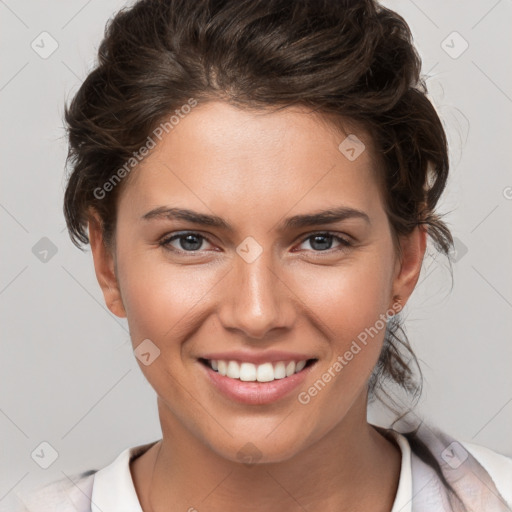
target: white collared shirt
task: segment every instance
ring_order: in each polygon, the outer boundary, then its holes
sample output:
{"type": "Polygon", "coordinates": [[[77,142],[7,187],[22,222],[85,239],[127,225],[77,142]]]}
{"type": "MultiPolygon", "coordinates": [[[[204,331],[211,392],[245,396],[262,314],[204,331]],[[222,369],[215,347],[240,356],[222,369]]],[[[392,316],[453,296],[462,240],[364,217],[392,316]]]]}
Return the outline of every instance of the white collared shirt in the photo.
{"type": "MultiPolygon", "coordinates": [[[[20,497],[25,505],[18,512],[66,512],[73,510],[80,512],[143,512],[135,488],[130,469],[130,461],[148,450],[156,442],[129,448],[120,453],[112,463],[93,474],[83,476],[73,484],[62,480],[49,484],[30,496],[20,497]]],[[[408,440],[402,435],[396,432],[391,432],[401,451],[401,468],[397,492],[391,512],[417,512],[412,510],[413,495],[416,500],[421,502],[421,493],[425,494],[425,505],[422,509],[428,512],[429,494],[433,490],[427,485],[432,478],[431,470],[418,459],[416,463],[419,470],[416,475],[417,481],[413,481],[412,465],[416,456],[411,450],[408,440]]],[[[479,445],[461,442],[460,444],[473,455],[484,468],[488,471],[502,496],[512,511],[512,459],[479,445]]]]}

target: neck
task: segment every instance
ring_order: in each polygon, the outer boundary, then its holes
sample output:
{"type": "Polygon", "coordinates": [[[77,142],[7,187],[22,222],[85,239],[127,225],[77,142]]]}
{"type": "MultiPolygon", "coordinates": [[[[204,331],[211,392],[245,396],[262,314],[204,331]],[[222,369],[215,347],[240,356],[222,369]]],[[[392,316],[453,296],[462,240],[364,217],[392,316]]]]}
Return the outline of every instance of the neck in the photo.
{"type": "Polygon", "coordinates": [[[401,457],[399,448],[380,434],[366,419],[366,399],[354,407],[348,416],[326,435],[293,457],[281,462],[248,465],[226,459],[215,452],[181,424],[159,400],[159,412],[164,438],[133,464],[132,473],[143,511],[159,512],[167,509],[171,502],[177,510],[218,512],[228,510],[265,510],[269,512],[293,509],[350,511],[356,510],[390,511],[396,494],[400,471],[401,457]]]}

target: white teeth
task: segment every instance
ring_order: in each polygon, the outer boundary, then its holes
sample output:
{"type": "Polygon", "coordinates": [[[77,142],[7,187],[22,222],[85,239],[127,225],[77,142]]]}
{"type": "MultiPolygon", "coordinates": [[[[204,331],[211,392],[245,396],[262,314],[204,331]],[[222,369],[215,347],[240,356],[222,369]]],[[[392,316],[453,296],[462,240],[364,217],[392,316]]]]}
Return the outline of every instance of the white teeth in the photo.
{"type": "Polygon", "coordinates": [[[274,380],[274,369],[272,363],[268,362],[270,363],[265,363],[258,366],[257,369],[257,373],[256,378],[258,382],[269,382],[274,380]]]}
{"type": "Polygon", "coordinates": [[[245,381],[256,381],[257,379],[257,372],[256,367],[254,364],[245,362],[240,365],[240,372],[239,376],[240,380],[245,381]]]}
{"type": "Polygon", "coordinates": [[[218,371],[219,374],[230,378],[248,382],[254,381],[261,382],[270,382],[277,379],[282,379],[290,376],[303,370],[306,365],[307,361],[303,360],[296,362],[294,361],[273,363],[269,362],[258,365],[246,362],[240,363],[236,361],[216,360],[209,360],[209,364],[212,369],[218,371]]]}
{"type": "Polygon", "coordinates": [[[294,374],[295,372],[295,363],[296,362],[292,361],[288,363],[286,367],[286,376],[288,377],[294,374]]]}
{"type": "Polygon", "coordinates": [[[286,377],[286,371],[284,362],[279,362],[275,365],[274,370],[274,379],[281,379],[286,377]]]}
{"type": "Polygon", "coordinates": [[[227,367],[226,376],[231,378],[238,379],[240,376],[240,368],[237,362],[235,361],[229,361],[227,365],[227,367]]]}
{"type": "Polygon", "coordinates": [[[218,371],[221,375],[226,376],[227,370],[227,364],[225,361],[221,360],[219,360],[218,363],[218,371]]]}
{"type": "Polygon", "coordinates": [[[303,360],[296,363],[295,373],[299,372],[300,371],[305,367],[306,363],[307,362],[303,360]]]}

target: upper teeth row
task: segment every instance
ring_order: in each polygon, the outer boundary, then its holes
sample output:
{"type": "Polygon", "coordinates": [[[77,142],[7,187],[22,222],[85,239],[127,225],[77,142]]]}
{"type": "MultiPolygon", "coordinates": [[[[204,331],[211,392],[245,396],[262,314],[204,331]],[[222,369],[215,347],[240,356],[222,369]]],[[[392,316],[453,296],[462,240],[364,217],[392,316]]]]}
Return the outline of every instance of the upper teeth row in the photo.
{"type": "Polygon", "coordinates": [[[291,361],[287,363],[283,362],[278,362],[273,365],[270,361],[259,365],[247,362],[238,363],[237,361],[213,360],[209,360],[210,367],[222,375],[227,377],[244,381],[250,381],[267,382],[288,377],[302,370],[305,367],[307,360],[297,361],[299,362],[291,361]]]}

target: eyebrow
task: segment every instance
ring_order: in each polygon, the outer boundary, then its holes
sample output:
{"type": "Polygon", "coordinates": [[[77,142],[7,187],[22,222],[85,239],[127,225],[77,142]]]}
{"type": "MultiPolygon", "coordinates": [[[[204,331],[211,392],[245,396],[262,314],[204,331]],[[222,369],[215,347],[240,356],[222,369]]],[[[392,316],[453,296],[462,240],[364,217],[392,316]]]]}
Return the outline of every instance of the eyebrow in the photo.
{"type": "MultiPolygon", "coordinates": [[[[324,210],[314,213],[296,215],[286,219],[278,225],[278,231],[283,231],[287,229],[294,229],[318,225],[329,224],[349,219],[356,218],[364,220],[367,224],[371,224],[369,216],[364,212],[354,208],[341,206],[336,208],[324,210]]],[[[182,208],[158,207],[144,214],[140,219],[148,221],[155,219],[178,220],[184,220],[195,224],[223,229],[229,232],[233,232],[234,228],[222,218],[214,215],[205,214],[182,208]]]]}

